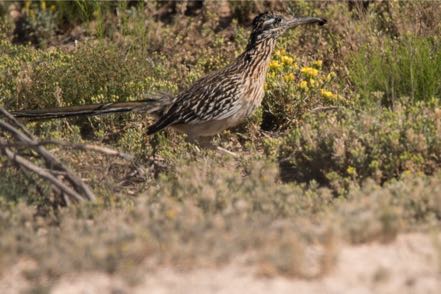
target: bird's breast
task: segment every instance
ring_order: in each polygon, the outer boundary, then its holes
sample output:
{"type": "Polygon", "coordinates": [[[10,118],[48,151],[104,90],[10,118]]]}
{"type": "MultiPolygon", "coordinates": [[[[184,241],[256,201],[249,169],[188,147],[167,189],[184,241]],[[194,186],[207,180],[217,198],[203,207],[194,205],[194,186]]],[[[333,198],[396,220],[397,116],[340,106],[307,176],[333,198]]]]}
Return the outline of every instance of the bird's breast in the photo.
{"type": "Polygon", "coordinates": [[[252,110],[253,110],[258,107],[261,103],[264,96],[264,90],[265,78],[266,72],[262,72],[261,74],[256,77],[252,78],[252,77],[248,78],[246,83],[245,84],[246,86],[244,90],[244,99],[252,110]]]}

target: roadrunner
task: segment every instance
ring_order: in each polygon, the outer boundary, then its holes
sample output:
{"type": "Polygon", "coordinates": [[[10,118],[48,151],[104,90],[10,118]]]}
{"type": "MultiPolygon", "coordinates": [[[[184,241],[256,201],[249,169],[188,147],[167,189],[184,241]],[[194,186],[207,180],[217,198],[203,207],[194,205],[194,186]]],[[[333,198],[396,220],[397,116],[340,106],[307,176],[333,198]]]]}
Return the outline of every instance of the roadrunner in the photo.
{"type": "Polygon", "coordinates": [[[156,122],[149,127],[147,133],[150,135],[168,127],[173,127],[184,132],[192,139],[203,137],[212,136],[228,128],[234,127],[250,116],[261,103],[264,93],[264,86],[265,78],[277,38],[287,30],[296,26],[315,23],[322,25],[326,23],[326,19],[311,17],[293,18],[289,19],[269,12],[258,15],[253,21],[251,35],[245,51],[228,66],[201,78],[186,90],[173,97],[166,96],[159,99],[149,99],[141,101],[88,105],[37,110],[17,111],[13,113],[16,117],[36,119],[44,119],[88,115],[88,116],[119,112],[142,111],[157,118],[156,122]]]}

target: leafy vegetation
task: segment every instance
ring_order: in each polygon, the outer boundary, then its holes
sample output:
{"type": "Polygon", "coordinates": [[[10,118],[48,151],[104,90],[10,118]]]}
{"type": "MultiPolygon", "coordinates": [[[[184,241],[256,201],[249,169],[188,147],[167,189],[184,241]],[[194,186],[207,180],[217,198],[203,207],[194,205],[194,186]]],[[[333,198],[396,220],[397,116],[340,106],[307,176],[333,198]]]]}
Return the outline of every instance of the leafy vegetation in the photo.
{"type": "Polygon", "coordinates": [[[328,69],[323,69],[323,60],[315,60],[303,65],[297,63],[296,57],[283,50],[277,50],[270,65],[270,70],[267,79],[267,84],[266,88],[267,98],[264,102],[263,107],[263,115],[262,128],[268,130],[286,128],[295,121],[302,118],[303,115],[309,111],[321,108],[321,107],[343,105],[348,104],[348,102],[341,94],[337,94],[340,87],[336,80],[336,73],[328,69]]]}
{"type": "Polygon", "coordinates": [[[372,107],[357,111],[351,110],[346,110],[318,115],[314,114],[305,119],[303,125],[292,130],[285,138],[280,151],[281,164],[286,168],[285,174],[292,179],[303,181],[309,181],[313,179],[321,183],[329,183],[343,179],[363,181],[369,178],[379,183],[383,183],[399,176],[403,173],[416,174],[432,174],[439,168],[440,124],[440,109],[435,100],[435,105],[430,105],[423,103],[411,106],[396,103],[394,109],[384,109],[380,106],[372,107]]]}
{"type": "Polygon", "coordinates": [[[384,103],[391,104],[403,97],[408,97],[414,101],[426,101],[441,96],[441,87],[439,82],[441,79],[441,49],[436,38],[424,38],[406,37],[399,41],[390,41],[386,43],[381,51],[366,48],[355,54],[351,66],[350,72],[355,85],[362,95],[369,100],[374,92],[382,92],[384,103]]]}

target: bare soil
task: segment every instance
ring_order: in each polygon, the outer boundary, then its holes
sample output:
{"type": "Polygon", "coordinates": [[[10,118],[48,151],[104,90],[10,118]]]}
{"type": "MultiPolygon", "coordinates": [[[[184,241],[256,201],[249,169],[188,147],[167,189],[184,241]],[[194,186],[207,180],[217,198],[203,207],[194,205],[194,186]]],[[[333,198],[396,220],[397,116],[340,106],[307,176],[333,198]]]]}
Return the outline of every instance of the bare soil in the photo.
{"type": "MultiPolygon", "coordinates": [[[[81,293],[227,293],[363,293],[438,293],[441,288],[441,253],[440,249],[441,237],[429,234],[414,233],[399,235],[394,242],[386,244],[375,242],[356,246],[342,245],[339,252],[337,264],[330,273],[320,279],[292,279],[281,277],[267,278],[257,275],[255,269],[233,264],[220,268],[203,268],[187,272],[174,269],[162,268],[153,273],[144,274],[140,282],[134,285],[130,285],[120,277],[98,272],[87,272],[72,274],[61,278],[49,292],[58,294],[81,293]]],[[[22,261],[5,273],[0,279],[0,293],[19,293],[28,290],[26,279],[23,274],[26,270],[36,266],[30,261],[22,261]]]]}

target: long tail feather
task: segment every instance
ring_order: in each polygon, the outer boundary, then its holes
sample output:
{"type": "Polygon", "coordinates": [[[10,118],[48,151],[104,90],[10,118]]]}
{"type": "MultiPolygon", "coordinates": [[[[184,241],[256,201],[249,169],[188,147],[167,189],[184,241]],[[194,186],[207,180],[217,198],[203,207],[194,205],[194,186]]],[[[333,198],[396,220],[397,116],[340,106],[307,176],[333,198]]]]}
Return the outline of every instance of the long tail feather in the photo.
{"type": "Polygon", "coordinates": [[[27,118],[33,120],[63,118],[77,116],[92,116],[115,113],[138,111],[149,113],[161,112],[164,107],[164,102],[159,99],[146,99],[146,100],[126,102],[107,103],[75,106],[32,110],[11,111],[11,112],[15,117],[22,118],[27,118]]]}

